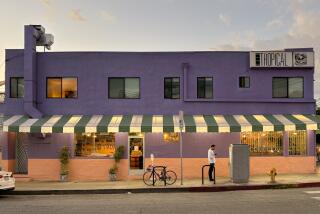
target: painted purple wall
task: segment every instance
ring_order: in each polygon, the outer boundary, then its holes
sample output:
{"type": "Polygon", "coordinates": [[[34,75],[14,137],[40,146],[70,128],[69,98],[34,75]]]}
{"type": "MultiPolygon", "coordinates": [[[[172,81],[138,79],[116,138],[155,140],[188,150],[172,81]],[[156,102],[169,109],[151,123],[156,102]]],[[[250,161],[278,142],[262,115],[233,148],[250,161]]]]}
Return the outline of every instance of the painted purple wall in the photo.
{"type": "Polygon", "coordinates": [[[20,99],[14,98],[10,98],[10,77],[21,77],[25,76],[24,75],[23,69],[24,70],[23,64],[24,66],[23,60],[24,62],[24,51],[22,50],[6,50],[5,56],[6,60],[5,73],[5,103],[3,103],[1,108],[5,111],[2,112],[5,114],[16,114],[13,112],[17,112],[17,114],[21,113],[25,114],[24,113],[23,99],[21,97],[20,99]]]}
{"type": "Polygon", "coordinates": [[[316,152],[316,141],[315,137],[316,139],[315,131],[307,131],[307,148],[308,156],[315,156],[316,152]]]}
{"type": "Polygon", "coordinates": [[[128,133],[115,133],[116,148],[117,147],[119,147],[121,145],[125,147],[125,150],[123,158],[126,159],[128,158],[128,133]]]}
{"type": "MultiPolygon", "coordinates": [[[[216,144],[217,157],[223,158],[224,157],[228,157],[228,149],[230,144],[239,143],[240,139],[240,134],[238,133],[219,134],[215,133],[203,133],[199,134],[189,133],[184,133],[182,137],[183,141],[183,157],[188,158],[203,158],[207,157],[207,151],[211,144],[216,144]]],[[[148,158],[152,152],[156,158],[176,158],[180,157],[180,147],[178,142],[174,143],[164,143],[162,134],[152,134],[150,133],[145,135],[145,156],[148,158]]]]}
{"type": "MultiPolygon", "coordinates": [[[[180,110],[184,110],[186,114],[251,114],[302,113],[309,114],[315,112],[315,102],[313,98],[313,68],[285,69],[249,69],[249,52],[183,52],[145,53],[89,52],[49,52],[43,53],[37,52],[37,81],[38,85],[37,96],[37,105],[44,114],[167,114],[176,114],[180,110]],[[304,98],[298,99],[272,99],[272,78],[276,76],[303,76],[305,81],[304,88],[304,98]],[[52,76],[73,76],[78,77],[78,99],[46,99],[46,77],[52,76]],[[108,99],[108,87],[107,83],[108,77],[140,77],[141,99],[108,99]],[[197,76],[212,76],[214,80],[214,100],[196,100],[196,80],[197,76]],[[181,82],[180,86],[181,98],[176,100],[164,99],[163,78],[170,77],[180,77],[181,82]],[[187,100],[183,99],[183,72],[181,64],[185,62],[189,63],[189,69],[186,73],[188,82],[187,89],[187,100]],[[238,78],[243,75],[251,77],[251,89],[238,89],[238,78]]],[[[23,50],[6,50],[6,59],[12,58],[6,64],[6,93],[5,114],[24,114],[22,99],[15,99],[9,98],[9,82],[10,76],[23,76],[23,57],[18,56],[23,50]]]]}
{"type": "Polygon", "coordinates": [[[31,159],[40,159],[44,158],[49,159],[54,159],[59,157],[59,153],[62,147],[66,146],[70,148],[71,150],[73,147],[72,143],[73,141],[73,134],[55,134],[49,135],[45,138],[44,139],[40,138],[41,134],[24,134],[20,133],[19,136],[19,140],[22,141],[27,149],[28,158],[31,159]]]}

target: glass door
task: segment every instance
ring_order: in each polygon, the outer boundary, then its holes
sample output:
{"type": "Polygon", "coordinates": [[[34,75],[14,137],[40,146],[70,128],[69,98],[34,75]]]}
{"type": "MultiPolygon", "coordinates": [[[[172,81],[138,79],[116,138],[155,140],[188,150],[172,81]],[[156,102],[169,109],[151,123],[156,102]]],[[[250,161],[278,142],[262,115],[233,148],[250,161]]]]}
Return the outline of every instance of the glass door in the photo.
{"type": "Polygon", "coordinates": [[[128,154],[129,159],[129,174],[139,174],[143,173],[144,165],[144,138],[139,136],[129,136],[129,143],[128,141],[129,147],[129,151],[128,149],[129,155],[128,154]]]}

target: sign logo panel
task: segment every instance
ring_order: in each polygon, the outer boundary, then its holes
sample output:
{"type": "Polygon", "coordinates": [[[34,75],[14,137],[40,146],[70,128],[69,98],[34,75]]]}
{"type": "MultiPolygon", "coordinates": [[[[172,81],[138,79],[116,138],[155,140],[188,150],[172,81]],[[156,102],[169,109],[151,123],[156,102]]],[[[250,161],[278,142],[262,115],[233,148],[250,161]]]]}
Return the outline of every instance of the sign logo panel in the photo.
{"type": "Polygon", "coordinates": [[[314,67],[314,53],[312,52],[301,52],[279,51],[271,51],[259,52],[253,51],[255,52],[250,52],[250,67],[272,68],[281,67],[314,67]]]}

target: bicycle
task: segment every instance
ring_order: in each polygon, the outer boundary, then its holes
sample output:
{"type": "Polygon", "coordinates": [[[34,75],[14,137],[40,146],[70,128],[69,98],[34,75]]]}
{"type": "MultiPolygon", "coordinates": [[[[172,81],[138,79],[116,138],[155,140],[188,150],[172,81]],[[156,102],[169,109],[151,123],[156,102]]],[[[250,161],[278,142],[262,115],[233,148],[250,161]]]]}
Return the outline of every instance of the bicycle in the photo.
{"type": "Polygon", "coordinates": [[[167,170],[166,168],[168,167],[164,166],[150,166],[152,165],[148,166],[146,171],[143,175],[143,180],[145,184],[149,186],[153,185],[153,186],[158,182],[164,182],[164,185],[169,184],[167,185],[171,185],[175,183],[177,179],[177,176],[175,172],[171,170],[167,170]]]}

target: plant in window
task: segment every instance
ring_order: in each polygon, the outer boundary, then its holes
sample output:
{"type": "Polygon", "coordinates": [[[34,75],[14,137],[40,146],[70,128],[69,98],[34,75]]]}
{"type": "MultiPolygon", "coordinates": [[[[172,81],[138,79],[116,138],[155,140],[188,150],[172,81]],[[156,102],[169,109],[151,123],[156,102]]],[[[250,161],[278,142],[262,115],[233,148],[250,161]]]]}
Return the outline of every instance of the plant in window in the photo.
{"type": "Polygon", "coordinates": [[[70,155],[70,152],[68,147],[64,146],[60,151],[59,155],[60,163],[60,176],[61,174],[60,180],[63,181],[67,181],[68,179],[68,174],[69,172],[68,167],[70,155]]]}
{"type": "Polygon", "coordinates": [[[115,162],[113,166],[109,170],[109,176],[111,181],[116,181],[117,179],[116,174],[118,170],[118,164],[123,156],[124,155],[124,151],[125,149],[123,145],[122,145],[118,147],[117,147],[114,154],[114,158],[115,162]]]}

